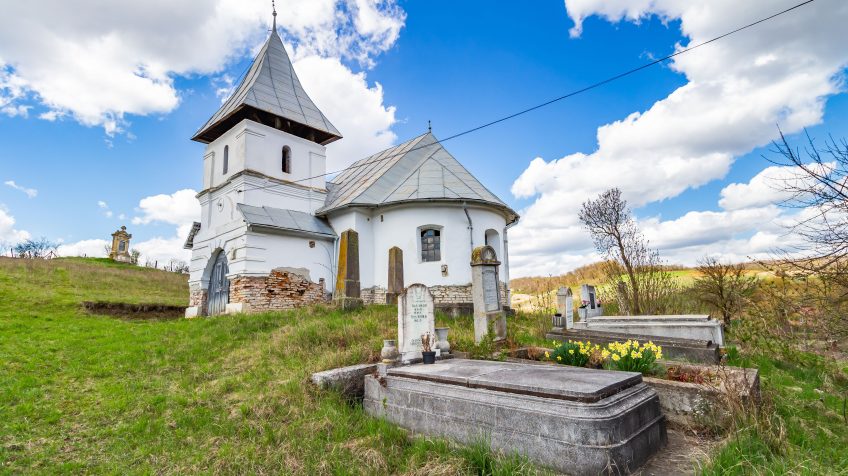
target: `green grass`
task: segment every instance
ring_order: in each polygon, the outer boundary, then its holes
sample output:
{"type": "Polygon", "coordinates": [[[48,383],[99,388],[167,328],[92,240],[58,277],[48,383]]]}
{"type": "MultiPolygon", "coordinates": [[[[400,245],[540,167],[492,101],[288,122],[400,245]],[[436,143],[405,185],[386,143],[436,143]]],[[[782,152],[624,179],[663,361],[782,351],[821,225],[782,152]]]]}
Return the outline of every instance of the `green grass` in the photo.
{"type": "Polygon", "coordinates": [[[720,449],[703,473],[713,475],[740,474],[848,474],[848,373],[848,367],[843,361],[841,370],[834,362],[809,353],[796,352],[791,357],[778,358],[761,355],[743,357],[733,350],[730,355],[730,365],[759,368],[762,386],[766,399],[764,414],[756,422],[749,418],[741,422],[739,430],[731,434],[725,446],[720,449]]]}
{"type": "MultiPolygon", "coordinates": [[[[375,305],[349,315],[322,307],[280,313],[195,319],[129,320],[86,314],[79,305],[85,300],[186,305],[188,291],[185,276],[94,259],[40,261],[0,259],[0,474],[147,474],[151,473],[362,474],[449,475],[458,474],[526,474],[538,471],[519,456],[492,454],[484,440],[464,448],[443,440],[409,436],[405,430],[365,415],[361,407],[344,402],[338,394],[317,390],[307,381],[314,371],[376,360],[383,339],[397,337],[395,308],[375,305]]],[[[844,377],[848,368],[803,352],[781,359],[759,355],[743,356],[731,351],[731,364],[759,367],[770,413],[763,422],[743,421],[704,469],[704,474],[848,474],[848,424],[841,414],[848,390],[844,377]]],[[[542,337],[550,324],[548,315],[519,315],[508,322],[513,345],[546,344],[542,337]]],[[[473,350],[473,319],[438,316],[436,324],[450,326],[454,349],[473,350]]]]}
{"type": "MultiPolygon", "coordinates": [[[[85,300],[185,304],[188,291],[184,276],[96,260],[29,261],[0,259],[0,474],[40,473],[173,474],[195,473],[330,474],[509,474],[517,467],[525,474],[534,470],[520,457],[493,454],[478,446],[468,449],[437,439],[410,438],[404,430],[364,414],[361,406],[345,403],[336,393],[316,390],[307,379],[315,371],[368,361],[377,358],[382,339],[396,336],[396,310],[378,305],[349,315],[321,307],[281,313],[186,320],[127,320],[85,314],[78,303],[85,300]]],[[[471,335],[470,319],[450,323],[460,335],[471,335]]]]}

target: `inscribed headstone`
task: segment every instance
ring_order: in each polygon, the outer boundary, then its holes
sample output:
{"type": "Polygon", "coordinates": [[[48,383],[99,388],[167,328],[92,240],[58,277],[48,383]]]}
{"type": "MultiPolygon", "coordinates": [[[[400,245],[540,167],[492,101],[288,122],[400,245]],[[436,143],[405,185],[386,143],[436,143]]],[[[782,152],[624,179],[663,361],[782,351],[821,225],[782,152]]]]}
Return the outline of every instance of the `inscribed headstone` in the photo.
{"type": "Polygon", "coordinates": [[[398,298],[398,340],[402,361],[408,361],[415,358],[420,358],[422,349],[421,342],[421,336],[427,333],[435,337],[434,303],[432,295],[426,286],[422,284],[411,284],[398,298]]]}

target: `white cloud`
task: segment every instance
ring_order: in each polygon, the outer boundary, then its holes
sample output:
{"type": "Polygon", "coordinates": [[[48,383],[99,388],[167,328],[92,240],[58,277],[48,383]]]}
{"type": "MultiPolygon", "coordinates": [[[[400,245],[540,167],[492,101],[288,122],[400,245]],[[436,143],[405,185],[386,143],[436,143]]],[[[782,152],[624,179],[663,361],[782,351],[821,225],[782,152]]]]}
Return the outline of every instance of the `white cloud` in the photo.
{"type": "MultiPolygon", "coordinates": [[[[16,229],[15,226],[16,221],[9,211],[4,205],[0,204],[0,242],[7,244],[14,244],[27,239],[31,236],[28,232],[16,229]]],[[[8,250],[2,250],[1,253],[8,250]]]]}
{"type": "Polygon", "coordinates": [[[170,194],[162,194],[151,196],[141,199],[136,210],[140,215],[133,218],[132,223],[136,225],[144,225],[156,222],[161,222],[180,226],[191,223],[200,217],[200,205],[196,197],[197,191],[190,189],[184,189],[170,194]]]}
{"type": "Polygon", "coordinates": [[[4,182],[5,185],[19,191],[23,192],[29,198],[35,198],[38,194],[38,190],[33,188],[29,188],[22,186],[18,184],[13,180],[9,180],[4,182]]]}
{"type": "MultiPolygon", "coordinates": [[[[676,196],[685,191],[725,177],[735,158],[775,139],[778,123],[788,135],[822,121],[826,97],[843,91],[842,75],[848,60],[844,25],[848,17],[848,2],[817,2],[731,37],[676,57],[669,67],[685,76],[688,82],[645,110],[601,127],[597,130],[598,149],[589,154],[571,154],[557,160],[534,159],[512,186],[515,197],[535,197],[535,202],[524,210],[521,222],[511,231],[513,275],[560,273],[536,258],[538,248],[547,253],[581,255],[590,261],[591,245],[576,216],[581,203],[608,188],[619,187],[634,208],[676,196]]],[[[564,0],[568,13],[576,23],[571,35],[580,35],[584,19],[596,14],[611,22],[636,21],[655,15],[664,20],[678,20],[687,44],[696,44],[787,7],[795,2],[740,2],[728,0],[695,3],[685,0],[564,0]]],[[[723,206],[761,208],[774,197],[742,199],[737,194],[743,190],[731,187],[723,197],[723,206]]],[[[688,217],[716,226],[717,235],[726,237],[727,229],[719,217],[702,214],[688,217]]],[[[746,231],[755,233],[753,224],[746,231]]]]}
{"type": "MultiPolygon", "coordinates": [[[[722,189],[719,204],[722,208],[729,210],[737,210],[745,208],[762,206],[768,204],[784,202],[793,198],[793,194],[787,191],[785,187],[798,188],[803,188],[806,175],[799,167],[781,166],[771,166],[764,169],[756,175],[747,183],[732,183],[722,189]]],[[[836,162],[829,162],[819,166],[815,164],[809,164],[806,166],[818,173],[826,173],[835,168],[836,162]]]]}
{"type": "Polygon", "coordinates": [[[317,56],[309,56],[295,61],[295,67],[298,75],[313,100],[329,119],[343,134],[344,138],[327,146],[327,171],[331,172],[344,167],[357,160],[391,146],[398,137],[389,129],[396,122],[394,106],[384,106],[382,86],[378,83],[370,88],[364,73],[353,73],[336,58],[324,58],[317,56]]]}
{"type": "MultiPolygon", "coordinates": [[[[246,49],[263,41],[271,18],[268,3],[260,0],[200,0],[106,3],[90,0],[71,2],[47,0],[43,2],[11,2],[4,6],[4,13],[0,18],[0,112],[21,114],[36,101],[48,109],[38,117],[51,121],[68,116],[87,126],[102,126],[109,136],[126,131],[130,115],[167,114],[180,104],[180,93],[173,84],[176,77],[220,72],[232,58],[243,56],[246,49]]],[[[317,55],[355,60],[366,66],[373,64],[373,57],[393,45],[405,21],[405,15],[394,0],[289,0],[280,2],[278,22],[285,29],[287,41],[296,45],[300,56],[317,55]]]]}
{"type": "Polygon", "coordinates": [[[63,257],[74,256],[99,257],[107,257],[106,247],[111,245],[109,241],[102,239],[89,239],[67,244],[62,244],[58,246],[56,251],[58,255],[63,257]]]}
{"type": "Polygon", "coordinates": [[[108,205],[105,201],[101,200],[97,202],[99,208],[104,209],[108,209],[108,205]]]}
{"type": "Polygon", "coordinates": [[[154,263],[158,261],[160,267],[167,263],[173,258],[187,262],[191,259],[191,251],[183,248],[186,239],[191,228],[191,223],[179,226],[176,230],[175,236],[168,238],[158,236],[138,243],[132,244],[132,248],[140,251],[141,255],[141,263],[149,262],[154,263]]]}

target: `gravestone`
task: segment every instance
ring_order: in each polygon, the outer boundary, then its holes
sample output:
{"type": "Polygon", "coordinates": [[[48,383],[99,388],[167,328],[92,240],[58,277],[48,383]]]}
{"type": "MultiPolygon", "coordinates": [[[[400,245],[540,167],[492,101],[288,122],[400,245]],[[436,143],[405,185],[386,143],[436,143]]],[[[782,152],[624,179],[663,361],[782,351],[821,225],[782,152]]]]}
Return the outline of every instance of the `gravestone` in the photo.
{"type": "Polygon", "coordinates": [[[554,320],[553,327],[560,330],[564,328],[570,330],[573,326],[573,297],[571,289],[567,287],[560,287],[557,293],[557,312],[559,316],[554,315],[554,320]]]}
{"type": "Polygon", "coordinates": [[[386,297],[386,304],[392,305],[397,303],[398,295],[403,292],[404,288],[403,259],[403,253],[401,249],[397,247],[393,247],[389,249],[387,292],[386,297]]]}
{"type": "Polygon", "coordinates": [[[413,359],[422,358],[421,336],[428,333],[435,337],[434,300],[426,285],[420,284],[412,284],[402,293],[398,297],[398,342],[402,362],[407,362],[413,359]]]}
{"type": "Polygon", "coordinates": [[[358,233],[353,230],[349,229],[341,233],[339,245],[338,268],[337,277],[334,295],[334,300],[337,306],[343,310],[354,309],[361,307],[362,303],[360,292],[359,265],[358,238],[358,233]]]}
{"type": "Polygon", "coordinates": [[[597,293],[594,285],[584,284],[581,287],[581,308],[579,309],[579,313],[581,320],[585,321],[590,318],[600,316],[602,315],[602,309],[600,303],[597,298],[597,293]]]}
{"type": "Polygon", "coordinates": [[[494,249],[490,246],[476,247],[472,252],[471,266],[472,270],[472,299],[474,310],[474,324],[475,342],[479,343],[488,334],[490,324],[494,324],[495,340],[504,340],[506,336],[506,319],[500,301],[500,285],[498,271],[500,263],[497,259],[494,249]]]}

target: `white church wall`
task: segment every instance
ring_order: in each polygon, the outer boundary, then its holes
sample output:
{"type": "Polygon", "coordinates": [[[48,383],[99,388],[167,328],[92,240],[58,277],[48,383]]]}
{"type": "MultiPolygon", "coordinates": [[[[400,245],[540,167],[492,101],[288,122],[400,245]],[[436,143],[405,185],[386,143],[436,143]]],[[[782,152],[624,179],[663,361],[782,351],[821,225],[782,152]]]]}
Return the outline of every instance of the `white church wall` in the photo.
{"type": "Polygon", "coordinates": [[[309,279],[315,283],[324,278],[327,292],[334,281],[331,270],[333,261],[334,241],[330,240],[273,233],[248,232],[245,249],[249,257],[245,264],[243,274],[251,276],[267,276],[274,268],[303,268],[309,271],[309,279]],[[309,247],[311,242],[315,243],[313,247],[309,247]]]}
{"type": "MultiPolygon", "coordinates": [[[[369,214],[354,209],[337,214],[329,219],[337,234],[349,228],[354,229],[360,234],[360,271],[362,288],[377,286],[387,288],[388,250],[395,245],[403,250],[404,284],[423,283],[429,286],[442,285],[465,285],[471,282],[470,262],[471,244],[467,218],[461,206],[446,204],[417,204],[389,207],[374,210],[369,214]],[[441,231],[441,260],[436,262],[422,262],[420,248],[420,229],[425,226],[439,227],[441,231]],[[447,265],[447,275],[443,275],[442,265],[447,265]]],[[[501,233],[505,225],[504,216],[491,209],[468,206],[473,225],[474,246],[484,245],[486,229],[494,229],[501,233]]],[[[499,243],[496,249],[500,257],[501,247],[499,243]]]]}
{"type": "Polygon", "coordinates": [[[351,208],[341,212],[329,218],[330,223],[336,234],[340,236],[345,230],[351,229],[358,232],[359,238],[360,287],[365,288],[375,286],[374,275],[374,232],[372,224],[373,220],[370,211],[366,209],[351,208]]]}
{"type": "Polygon", "coordinates": [[[299,186],[295,184],[281,184],[259,177],[245,175],[238,178],[241,192],[240,197],[241,202],[254,206],[262,206],[299,211],[307,213],[312,213],[324,204],[326,192],[299,186]]]}
{"type": "Polygon", "coordinates": [[[235,173],[244,169],[245,162],[244,129],[240,124],[226,132],[214,141],[208,144],[204,156],[204,190],[213,187],[219,186],[227,180],[235,173]],[[223,169],[225,152],[225,148],[228,148],[227,172],[225,175],[223,169]]]}
{"type": "Polygon", "coordinates": [[[279,130],[252,121],[244,120],[236,128],[245,128],[247,162],[246,167],[272,177],[289,181],[297,181],[297,185],[321,189],[325,189],[325,177],[315,177],[324,174],[326,170],[326,148],[321,145],[279,130]],[[282,152],[285,145],[291,149],[291,173],[282,172],[282,152]]]}

